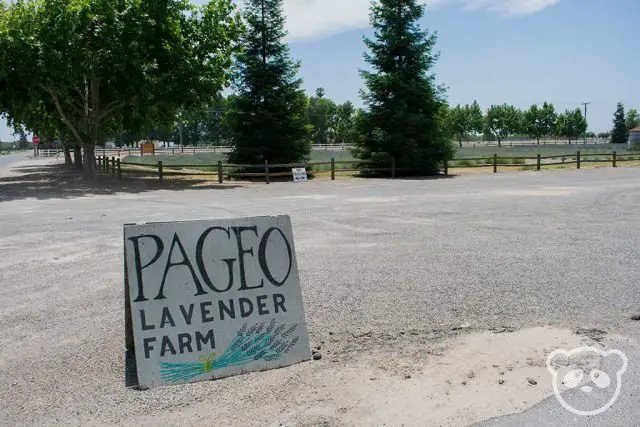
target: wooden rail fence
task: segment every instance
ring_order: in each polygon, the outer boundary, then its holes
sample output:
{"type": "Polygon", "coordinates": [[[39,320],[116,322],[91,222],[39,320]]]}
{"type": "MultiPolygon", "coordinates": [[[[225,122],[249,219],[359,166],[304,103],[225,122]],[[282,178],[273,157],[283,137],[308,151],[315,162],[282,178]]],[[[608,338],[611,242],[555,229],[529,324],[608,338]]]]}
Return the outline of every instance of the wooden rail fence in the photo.
{"type": "MultiPolygon", "coordinates": [[[[333,157],[329,161],[281,164],[271,164],[267,161],[261,165],[237,164],[227,164],[220,161],[211,165],[185,165],[164,164],[162,160],[152,165],[123,161],[115,156],[104,156],[95,157],[97,171],[122,179],[123,174],[154,176],[161,182],[168,176],[215,176],[219,183],[235,178],[263,178],[267,185],[276,177],[292,177],[292,168],[306,168],[310,173],[329,172],[332,181],[336,179],[336,172],[388,172],[393,179],[397,176],[396,159],[391,159],[388,168],[368,168],[367,165],[373,165],[372,161],[355,160],[337,161],[333,157]],[[328,169],[314,171],[315,167],[328,167],[328,169]]],[[[613,168],[621,162],[640,160],[640,153],[618,154],[615,150],[611,153],[582,153],[578,151],[574,153],[548,156],[537,155],[526,157],[499,157],[496,153],[491,157],[461,158],[445,161],[441,168],[444,175],[449,175],[450,170],[458,168],[492,168],[494,174],[501,168],[519,167],[541,171],[545,166],[574,165],[580,170],[582,164],[595,163],[610,163],[613,168]]]]}

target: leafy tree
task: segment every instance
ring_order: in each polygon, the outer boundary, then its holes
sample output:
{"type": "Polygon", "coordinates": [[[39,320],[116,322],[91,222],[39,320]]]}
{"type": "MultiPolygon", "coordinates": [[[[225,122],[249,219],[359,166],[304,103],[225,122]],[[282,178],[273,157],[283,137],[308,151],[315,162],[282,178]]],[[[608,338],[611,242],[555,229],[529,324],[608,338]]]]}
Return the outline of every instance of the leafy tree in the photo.
{"type": "Polygon", "coordinates": [[[520,111],[513,106],[506,104],[500,105],[492,105],[487,112],[485,118],[485,125],[488,131],[497,139],[499,147],[501,147],[501,141],[520,131],[522,123],[520,111]]]}
{"type": "Polygon", "coordinates": [[[479,134],[483,132],[484,128],[484,117],[481,109],[477,101],[474,101],[468,109],[469,121],[470,126],[470,131],[479,134]]]}
{"type": "Polygon", "coordinates": [[[627,143],[628,131],[625,115],[624,107],[622,103],[618,103],[616,111],[614,115],[613,126],[611,133],[611,143],[627,143]]]}
{"type": "Polygon", "coordinates": [[[247,30],[242,39],[243,50],[237,57],[235,83],[236,95],[228,117],[234,140],[234,149],[229,158],[233,163],[250,164],[260,163],[266,160],[273,163],[285,163],[296,162],[307,159],[311,148],[308,140],[309,130],[307,123],[307,97],[301,89],[302,80],[297,76],[299,64],[290,58],[288,46],[282,41],[286,35],[284,28],[283,0],[247,0],[244,11],[247,30]]]}
{"type": "Polygon", "coordinates": [[[340,144],[351,143],[355,140],[356,126],[356,118],[357,112],[351,101],[346,101],[346,102],[337,106],[332,125],[335,131],[336,138],[336,142],[340,144]]]}
{"type": "Polygon", "coordinates": [[[483,114],[477,101],[474,101],[472,105],[465,105],[463,108],[460,104],[449,110],[448,117],[448,123],[451,131],[459,142],[461,148],[463,140],[471,133],[480,133],[483,131],[484,121],[483,114]]]}
{"type": "Polygon", "coordinates": [[[567,110],[565,113],[558,117],[557,128],[557,134],[560,136],[568,139],[570,144],[572,140],[576,140],[581,136],[585,134],[587,127],[587,123],[581,109],[578,108],[574,110],[567,110]]]}
{"type": "Polygon", "coordinates": [[[315,144],[326,144],[332,124],[335,122],[336,106],[334,102],[324,96],[325,94],[324,89],[318,88],[316,91],[316,96],[310,98],[309,102],[308,111],[309,122],[313,127],[311,132],[312,142],[315,144]]]}
{"type": "Polygon", "coordinates": [[[20,149],[28,149],[30,145],[25,131],[22,125],[19,125],[14,128],[14,135],[18,135],[19,139],[18,140],[20,149]]]}
{"type": "Polygon", "coordinates": [[[540,139],[545,136],[552,135],[556,126],[557,118],[553,105],[545,102],[541,109],[536,105],[532,105],[523,115],[523,131],[530,137],[536,139],[538,146],[540,143],[540,139]]]}
{"type": "Polygon", "coordinates": [[[372,71],[360,70],[366,87],[361,96],[367,108],[366,114],[358,124],[363,136],[357,143],[354,153],[361,159],[372,160],[380,167],[388,167],[391,156],[395,158],[397,167],[409,173],[438,174],[441,162],[452,157],[454,152],[445,124],[446,103],[444,99],[444,89],[436,85],[432,69],[439,55],[433,51],[436,43],[436,35],[420,28],[419,21],[424,15],[425,7],[416,0],[380,0],[372,3],[370,11],[370,22],[375,31],[373,39],[367,37],[365,43],[369,51],[364,56],[372,71]]]}
{"type": "Polygon", "coordinates": [[[627,131],[631,131],[630,130],[640,126],[640,115],[637,110],[638,109],[631,109],[627,112],[626,116],[626,120],[625,118],[626,123],[627,131]]]}
{"type": "Polygon", "coordinates": [[[227,73],[235,47],[234,43],[241,27],[230,0],[213,0],[199,9],[182,0],[149,1],[127,0],[23,0],[8,7],[0,20],[0,96],[11,101],[3,107],[9,113],[19,116],[35,104],[53,102],[53,110],[76,144],[84,146],[86,176],[94,176],[94,147],[110,133],[118,134],[118,126],[133,131],[148,129],[151,123],[170,120],[178,108],[196,106],[222,89],[226,83],[227,73]]]}

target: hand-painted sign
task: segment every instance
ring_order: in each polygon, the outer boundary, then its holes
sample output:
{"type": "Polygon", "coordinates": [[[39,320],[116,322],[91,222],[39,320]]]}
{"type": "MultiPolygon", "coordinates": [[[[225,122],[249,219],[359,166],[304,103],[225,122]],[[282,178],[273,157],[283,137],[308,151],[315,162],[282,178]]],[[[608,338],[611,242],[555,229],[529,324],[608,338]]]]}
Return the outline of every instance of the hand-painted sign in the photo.
{"type": "Polygon", "coordinates": [[[294,182],[303,182],[308,180],[307,172],[305,168],[293,168],[292,171],[294,182]]]}
{"type": "Polygon", "coordinates": [[[216,379],[238,374],[288,366],[311,358],[300,287],[290,218],[286,216],[206,221],[159,223],[124,226],[127,348],[134,351],[139,386],[143,388],[216,379]]]}

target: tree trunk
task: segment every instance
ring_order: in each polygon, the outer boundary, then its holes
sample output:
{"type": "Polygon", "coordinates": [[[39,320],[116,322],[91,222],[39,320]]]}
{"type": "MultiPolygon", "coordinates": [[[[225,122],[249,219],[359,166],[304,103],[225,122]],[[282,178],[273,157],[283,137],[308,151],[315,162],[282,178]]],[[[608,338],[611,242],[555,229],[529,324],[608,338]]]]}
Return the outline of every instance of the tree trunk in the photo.
{"type": "Polygon", "coordinates": [[[76,143],[74,147],[74,164],[76,169],[83,169],[82,154],[81,146],[80,145],[76,143]]]}
{"type": "Polygon", "coordinates": [[[498,139],[498,147],[501,148],[501,140],[499,136],[498,139]]]}
{"type": "Polygon", "coordinates": [[[84,177],[88,179],[92,179],[97,177],[97,172],[95,166],[95,147],[92,145],[88,145],[84,147],[84,177]]]}
{"type": "Polygon", "coordinates": [[[70,168],[73,166],[73,162],[70,150],[68,145],[64,143],[63,148],[65,163],[65,165],[70,168]]]}

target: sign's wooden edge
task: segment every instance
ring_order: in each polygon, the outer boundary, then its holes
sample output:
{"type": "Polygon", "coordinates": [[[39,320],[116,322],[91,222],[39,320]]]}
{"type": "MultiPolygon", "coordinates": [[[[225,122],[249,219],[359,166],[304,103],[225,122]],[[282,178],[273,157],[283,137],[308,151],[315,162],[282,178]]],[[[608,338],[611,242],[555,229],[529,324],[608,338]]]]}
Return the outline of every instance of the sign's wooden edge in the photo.
{"type": "MultiPolygon", "coordinates": [[[[133,227],[137,226],[146,225],[179,224],[187,224],[209,223],[217,221],[222,221],[231,222],[238,221],[238,218],[230,218],[220,218],[213,220],[208,219],[196,220],[165,221],[151,222],[129,223],[123,225],[123,230],[129,227],[133,227]]],[[[288,218],[290,221],[290,215],[282,214],[284,215],[266,215],[251,217],[257,219],[269,218],[273,219],[282,218],[288,218]]]]}

